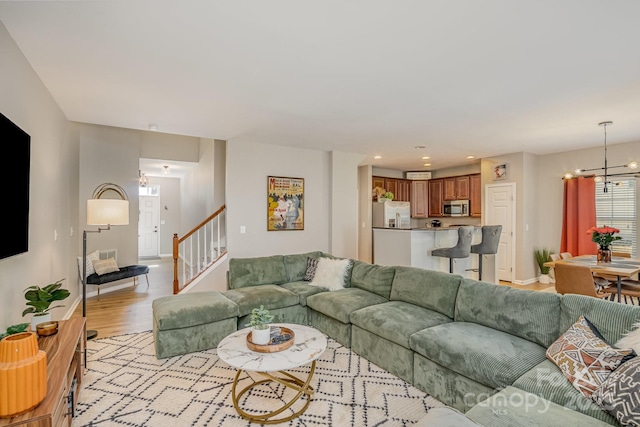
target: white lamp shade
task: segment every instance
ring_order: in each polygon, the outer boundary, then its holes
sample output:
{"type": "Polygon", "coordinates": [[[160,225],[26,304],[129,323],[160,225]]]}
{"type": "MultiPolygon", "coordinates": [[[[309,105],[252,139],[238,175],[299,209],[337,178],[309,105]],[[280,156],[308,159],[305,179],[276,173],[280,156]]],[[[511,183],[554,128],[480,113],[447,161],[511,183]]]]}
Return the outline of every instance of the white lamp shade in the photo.
{"type": "Polygon", "coordinates": [[[89,199],[87,202],[87,225],[129,225],[129,200],[109,199],[89,199]]]}

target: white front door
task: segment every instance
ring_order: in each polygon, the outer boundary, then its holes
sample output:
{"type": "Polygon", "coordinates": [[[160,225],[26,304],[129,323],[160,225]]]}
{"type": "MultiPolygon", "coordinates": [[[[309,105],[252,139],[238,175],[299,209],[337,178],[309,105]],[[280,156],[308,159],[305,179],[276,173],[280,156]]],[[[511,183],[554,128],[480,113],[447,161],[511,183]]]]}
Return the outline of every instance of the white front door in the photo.
{"type": "Polygon", "coordinates": [[[159,224],[160,202],[159,196],[139,196],[139,216],[138,227],[139,225],[138,254],[139,257],[159,257],[159,224]]]}
{"type": "Polygon", "coordinates": [[[514,233],[516,220],[515,207],[515,183],[507,183],[503,184],[494,184],[486,186],[485,204],[486,208],[484,225],[502,225],[502,231],[496,260],[499,280],[513,282],[515,279],[515,270],[514,266],[515,254],[515,237],[514,233]]]}

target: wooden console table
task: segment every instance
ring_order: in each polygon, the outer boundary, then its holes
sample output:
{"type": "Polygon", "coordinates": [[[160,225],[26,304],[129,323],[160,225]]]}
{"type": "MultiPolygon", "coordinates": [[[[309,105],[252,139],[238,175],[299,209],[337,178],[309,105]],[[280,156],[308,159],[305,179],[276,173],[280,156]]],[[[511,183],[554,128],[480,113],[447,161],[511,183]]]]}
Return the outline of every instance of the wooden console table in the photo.
{"type": "Polygon", "coordinates": [[[34,409],[24,414],[8,419],[0,419],[0,427],[10,426],[31,427],[48,427],[71,426],[73,414],[81,386],[84,368],[84,354],[86,343],[86,318],[74,318],[64,321],[59,321],[58,333],[52,336],[38,338],[39,349],[47,353],[47,393],[45,399],[34,409]]]}

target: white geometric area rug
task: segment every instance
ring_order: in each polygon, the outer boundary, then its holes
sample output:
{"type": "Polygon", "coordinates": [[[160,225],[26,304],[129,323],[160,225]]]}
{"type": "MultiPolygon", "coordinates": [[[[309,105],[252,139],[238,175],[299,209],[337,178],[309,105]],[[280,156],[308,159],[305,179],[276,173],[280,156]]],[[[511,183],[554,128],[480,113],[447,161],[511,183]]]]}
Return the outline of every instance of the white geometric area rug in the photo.
{"type": "MultiPolygon", "coordinates": [[[[72,426],[149,426],[156,427],[206,426],[227,427],[260,425],[241,418],[234,408],[231,395],[232,383],[236,370],[219,359],[215,349],[159,360],[155,357],[152,331],[93,340],[87,343],[88,360],[72,426]]],[[[318,360],[312,383],[315,393],[307,410],[297,418],[277,425],[302,427],[327,426],[410,426],[424,416],[430,408],[444,406],[441,402],[357,355],[332,339],[328,339],[328,348],[318,360]]],[[[297,393],[293,389],[274,383],[259,385],[241,397],[240,404],[245,411],[264,412],[281,407],[286,399],[297,393]]],[[[289,371],[296,376],[306,378],[310,365],[289,371]]],[[[302,398],[293,407],[296,411],[306,403],[302,398]]],[[[238,391],[249,383],[249,379],[239,382],[238,391]]],[[[264,379],[257,374],[251,373],[254,379],[264,379]]],[[[295,412],[289,409],[285,416],[295,412]]]]}

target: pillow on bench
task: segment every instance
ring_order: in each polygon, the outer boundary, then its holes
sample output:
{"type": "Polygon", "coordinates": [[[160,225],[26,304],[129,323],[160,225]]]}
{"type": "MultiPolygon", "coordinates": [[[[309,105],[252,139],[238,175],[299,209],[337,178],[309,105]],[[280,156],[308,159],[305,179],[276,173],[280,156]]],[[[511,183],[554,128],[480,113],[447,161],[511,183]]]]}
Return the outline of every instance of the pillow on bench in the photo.
{"type": "Polygon", "coordinates": [[[114,258],[109,258],[107,259],[103,259],[93,260],[93,266],[96,274],[101,275],[108,273],[120,271],[114,258]]]}

